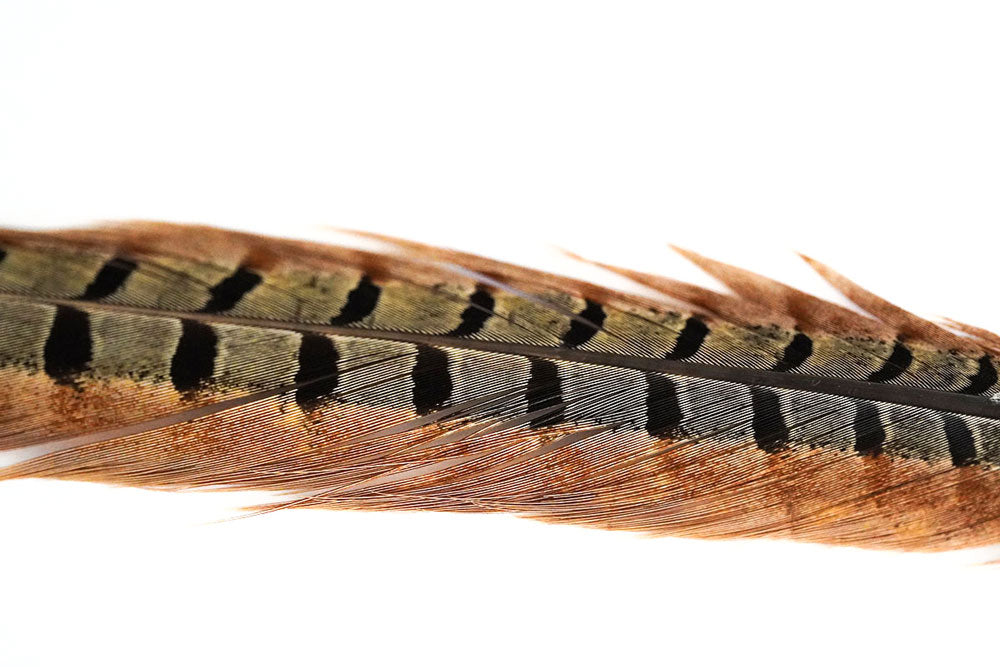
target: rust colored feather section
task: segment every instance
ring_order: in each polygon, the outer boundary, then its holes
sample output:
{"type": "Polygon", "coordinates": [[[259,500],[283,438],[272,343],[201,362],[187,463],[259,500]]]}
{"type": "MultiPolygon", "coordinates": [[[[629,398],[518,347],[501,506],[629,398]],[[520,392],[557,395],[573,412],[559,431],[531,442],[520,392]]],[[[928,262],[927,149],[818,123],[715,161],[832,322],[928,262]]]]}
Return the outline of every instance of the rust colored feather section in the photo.
{"type": "Polygon", "coordinates": [[[900,337],[924,341],[945,348],[973,349],[968,340],[911,313],[872,293],[846,278],[829,267],[805,255],[800,256],[828,282],[858,306],[895,330],[900,337]]]}
{"type": "Polygon", "coordinates": [[[732,290],[726,294],[625,268],[597,264],[651,289],[661,297],[641,296],[454,251],[378,236],[384,251],[334,247],[201,227],[142,222],[54,233],[0,232],[0,457],[0,479],[47,477],[167,489],[258,489],[284,493],[289,500],[273,507],[509,512],[546,521],[703,538],[767,537],[896,549],[937,550],[989,544],[1000,539],[1000,418],[997,335],[956,323],[939,326],[900,309],[813,261],[816,270],[870,315],[862,315],[761,276],[682,250],[684,255],[732,290]]]}
{"type": "Polygon", "coordinates": [[[724,284],[745,301],[756,305],[768,312],[786,315],[803,328],[840,335],[850,335],[886,339],[890,339],[897,333],[890,324],[862,316],[852,311],[755,273],[714,260],[685,249],[674,247],[676,251],[706,272],[724,284]]]}

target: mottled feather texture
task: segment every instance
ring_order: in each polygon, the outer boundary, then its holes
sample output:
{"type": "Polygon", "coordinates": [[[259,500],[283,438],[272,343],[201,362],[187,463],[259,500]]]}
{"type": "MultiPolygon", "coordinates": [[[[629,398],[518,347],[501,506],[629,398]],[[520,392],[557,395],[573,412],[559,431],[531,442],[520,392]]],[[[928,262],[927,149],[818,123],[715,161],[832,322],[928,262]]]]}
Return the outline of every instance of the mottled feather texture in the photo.
{"type": "Polygon", "coordinates": [[[378,236],[390,249],[376,252],[159,223],[134,223],[52,233],[0,232],[0,450],[18,461],[0,470],[0,478],[51,477],[166,489],[259,489],[287,493],[286,506],[344,509],[509,512],[547,521],[705,538],[770,537],[895,549],[938,550],[994,543],[1000,536],[1000,410],[997,402],[1000,337],[972,326],[930,323],[872,294],[812,259],[809,263],[869,317],[749,272],[685,251],[681,253],[728,287],[728,294],[622,268],[601,265],[651,289],[658,297],[640,296],[458,252],[378,236]]]}

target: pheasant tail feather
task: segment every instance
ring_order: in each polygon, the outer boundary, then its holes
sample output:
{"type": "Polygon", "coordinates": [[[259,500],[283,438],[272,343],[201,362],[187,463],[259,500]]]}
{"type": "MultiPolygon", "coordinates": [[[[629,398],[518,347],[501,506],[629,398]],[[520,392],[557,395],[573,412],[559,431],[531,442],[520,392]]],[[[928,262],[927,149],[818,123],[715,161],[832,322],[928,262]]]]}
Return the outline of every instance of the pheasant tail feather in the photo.
{"type": "Polygon", "coordinates": [[[685,251],[685,255],[732,290],[730,295],[616,267],[608,267],[655,290],[662,298],[642,297],[470,255],[398,241],[386,253],[331,247],[198,227],[135,223],[55,233],[0,232],[0,449],[12,464],[0,469],[0,478],[49,477],[167,489],[258,489],[290,493],[289,505],[343,509],[509,512],[547,521],[705,538],[771,537],[896,549],[937,550],[993,543],[1000,538],[1000,419],[997,336],[964,324],[943,328],[904,311],[813,261],[816,270],[872,316],[861,315],[757,275],[685,251]]]}

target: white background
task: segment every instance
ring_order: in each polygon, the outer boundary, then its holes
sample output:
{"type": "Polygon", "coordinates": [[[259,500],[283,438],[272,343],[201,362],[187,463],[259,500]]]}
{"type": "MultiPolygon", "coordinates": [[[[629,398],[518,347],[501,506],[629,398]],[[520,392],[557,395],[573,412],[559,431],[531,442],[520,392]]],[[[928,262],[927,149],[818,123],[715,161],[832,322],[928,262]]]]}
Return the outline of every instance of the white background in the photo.
{"type": "MultiPolygon", "coordinates": [[[[195,221],[324,239],[331,225],[392,233],[557,270],[578,271],[552,249],[562,246],[598,259],[686,278],[698,275],[665,248],[672,241],[830,295],[793,254],[807,251],[910,309],[1000,329],[996,273],[1000,127],[998,9],[990,2],[326,2],[56,2],[0,0],[0,225],[13,226],[77,225],[100,219],[144,218],[195,221]]],[[[961,564],[984,557],[903,555],[782,543],[721,543],[649,538],[538,524],[510,517],[292,512],[219,524],[238,500],[226,495],[170,495],[76,484],[27,481],[0,485],[0,665],[437,664],[983,663],[993,661],[1000,569],[961,564]]]]}

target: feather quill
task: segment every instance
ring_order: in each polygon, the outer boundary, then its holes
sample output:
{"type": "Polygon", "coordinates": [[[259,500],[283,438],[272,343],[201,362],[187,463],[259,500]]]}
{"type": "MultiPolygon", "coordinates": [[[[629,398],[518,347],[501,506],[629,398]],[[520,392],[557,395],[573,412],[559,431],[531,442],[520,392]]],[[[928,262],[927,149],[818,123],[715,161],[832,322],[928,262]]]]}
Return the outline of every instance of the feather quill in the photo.
{"type": "Polygon", "coordinates": [[[704,538],[768,537],[906,550],[939,550],[995,543],[1000,537],[1000,415],[997,335],[956,322],[941,327],[905,311],[808,258],[814,269],[865,312],[865,316],[755,274],[682,250],[685,256],[731,289],[729,295],[624,268],[602,266],[653,289],[661,298],[644,297],[458,252],[378,236],[391,250],[375,252],[165,223],[131,223],[64,232],[0,232],[0,373],[0,449],[13,463],[0,469],[0,478],[49,477],[167,489],[261,489],[289,494],[285,506],[343,509],[508,512],[546,521],[704,538]]]}

